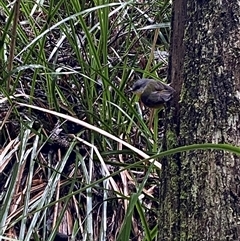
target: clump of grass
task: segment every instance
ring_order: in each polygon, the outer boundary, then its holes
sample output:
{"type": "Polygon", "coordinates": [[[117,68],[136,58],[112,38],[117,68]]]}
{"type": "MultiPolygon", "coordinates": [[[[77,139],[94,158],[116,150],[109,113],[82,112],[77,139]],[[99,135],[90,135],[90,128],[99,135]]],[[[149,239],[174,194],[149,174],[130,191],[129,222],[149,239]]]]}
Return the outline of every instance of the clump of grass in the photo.
{"type": "Polygon", "coordinates": [[[159,152],[161,148],[157,141],[158,137],[151,132],[146,124],[148,114],[147,110],[138,111],[136,98],[129,92],[130,87],[137,78],[146,77],[162,79],[166,74],[166,63],[157,57],[158,51],[168,50],[169,28],[169,15],[170,9],[168,1],[143,3],[131,2],[104,2],[54,1],[50,0],[42,4],[29,1],[16,1],[14,5],[0,0],[1,18],[4,24],[1,36],[1,64],[2,68],[1,95],[2,122],[1,127],[0,179],[1,185],[0,235],[21,240],[35,239],[54,240],[55,235],[68,235],[74,239],[93,240],[132,240],[136,237],[152,241],[157,233],[158,182],[159,177],[156,171],[161,165],[156,161],[147,163],[143,161],[153,153],[159,152]]]}

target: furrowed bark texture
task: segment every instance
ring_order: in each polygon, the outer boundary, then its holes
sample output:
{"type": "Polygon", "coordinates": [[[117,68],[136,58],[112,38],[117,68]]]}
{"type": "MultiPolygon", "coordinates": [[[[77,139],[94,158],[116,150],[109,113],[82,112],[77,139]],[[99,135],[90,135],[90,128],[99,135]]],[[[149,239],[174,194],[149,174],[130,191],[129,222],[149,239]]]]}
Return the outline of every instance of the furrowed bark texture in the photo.
{"type": "MultiPolygon", "coordinates": [[[[169,77],[174,84],[176,76],[182,76],[183,84],[181,91],[178,111],[173,112],[166,135],[168,149],[177,145],[182,146],[199,143],[226,143],[240,146],[240,2],[236,0],[229,1],[223,0],[181,0],[180,8],[176,8],[180,1],[176,0],[173,6],[174,21],[184,22],[185,27],[179,30],[173,23],[171,58],[169,77]],[[173,42],[183,41],[174,37],[174,31],[184,31],[183,47],[176,50],[175,46],[182,46],[173,42]],[[182,55],[184,59],[184,65],[180,65],[173,70],[174,61],[182,55]],[[186,5],[186,12],[185,19],[177,19],[176,16],[181,17],[178,11],[184,11],[186,5]],[[172,136],[175,140],[170,142],[172,136]]],[[[210,150],[201,151],[197,150],[177,155],[163,162],[163,181],[161,189],[161,199],[159,240],[217,240],[240,240],[240,157],[229,152],[210,150]]]]}

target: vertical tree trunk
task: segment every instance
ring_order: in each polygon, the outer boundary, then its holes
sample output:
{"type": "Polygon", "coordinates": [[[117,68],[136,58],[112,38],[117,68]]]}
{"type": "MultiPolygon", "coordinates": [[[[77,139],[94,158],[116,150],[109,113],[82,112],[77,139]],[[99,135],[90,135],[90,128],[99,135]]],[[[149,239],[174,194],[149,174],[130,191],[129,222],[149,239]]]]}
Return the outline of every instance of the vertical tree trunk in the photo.
{"type": "MultiPolygon", "coordinates": [[[[173,4],[173,15],[171,53],[169,73],[169,78],[179,94],[181,88],[181,93],[174,101],[174,111],[171,111],[171,116],[166,134],[166,149],[198,143],[226,143],[240,146],[240,4],[238,0],[227,1],[223,0],[175,0],[173,4]]],[[[162,176],[160,221],[159,240],[240,240],[240,157],[227,152],[214,150],[202,151],[198,150],[177,155],[163,161],[163,172],[162,176]]]]}

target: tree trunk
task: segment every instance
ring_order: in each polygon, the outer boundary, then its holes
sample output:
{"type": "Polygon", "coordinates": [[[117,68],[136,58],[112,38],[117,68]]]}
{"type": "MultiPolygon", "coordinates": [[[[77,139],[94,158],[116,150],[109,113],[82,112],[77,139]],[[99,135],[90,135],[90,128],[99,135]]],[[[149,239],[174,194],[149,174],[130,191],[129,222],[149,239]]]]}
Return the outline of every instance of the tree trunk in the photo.
{"type": "MultiPolygon", "coordinates": [[[[169,79],[177,90],[177,94],[173,103],[174,108],[168,114],[169,118],[165,144],[167,149],[175,147],[199,143],[227,143],[240,147],[240,16],[240,4],[238,0],[227,1],[223,0],[174,0],[173,5],[172,38],[171,43],[169,71],[169,79]]],[[[163,161],[160,217],[159,240],[236,240],[240,240],[240,157],[231,153],[217,150],[197,150],[173,156],[163,161]]]]}

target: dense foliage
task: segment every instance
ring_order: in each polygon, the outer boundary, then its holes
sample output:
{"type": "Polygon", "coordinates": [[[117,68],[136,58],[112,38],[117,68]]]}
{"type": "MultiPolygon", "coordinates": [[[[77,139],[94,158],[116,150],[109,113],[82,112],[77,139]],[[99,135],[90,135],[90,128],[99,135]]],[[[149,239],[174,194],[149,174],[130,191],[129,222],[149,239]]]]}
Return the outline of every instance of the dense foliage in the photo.
{"type": "Polygon", "coordinates": [[[158,185],[160,180],[156,163],[141,161],[150,155],[161,151],[160,141],[162,128],[161,119],[155,119],[154,132],[147,127],[149,110],[138,106],[136,97],[129,91],[134,81],[141,77],[146,77],[163,80],[166,76],[169,34],[170,5],[168,1],[126,2],[80,1],[55,1],[51,0],[37,3],[33,1],[12,1],[0,0],[1,37],[0,46],[1,71],[0,102],[1,107],[0,172],[0,235],[23,240],[53,240],[55,236],[64,239],[67,235],[77,240],[152,240],[157,232],[158,185]]]}

